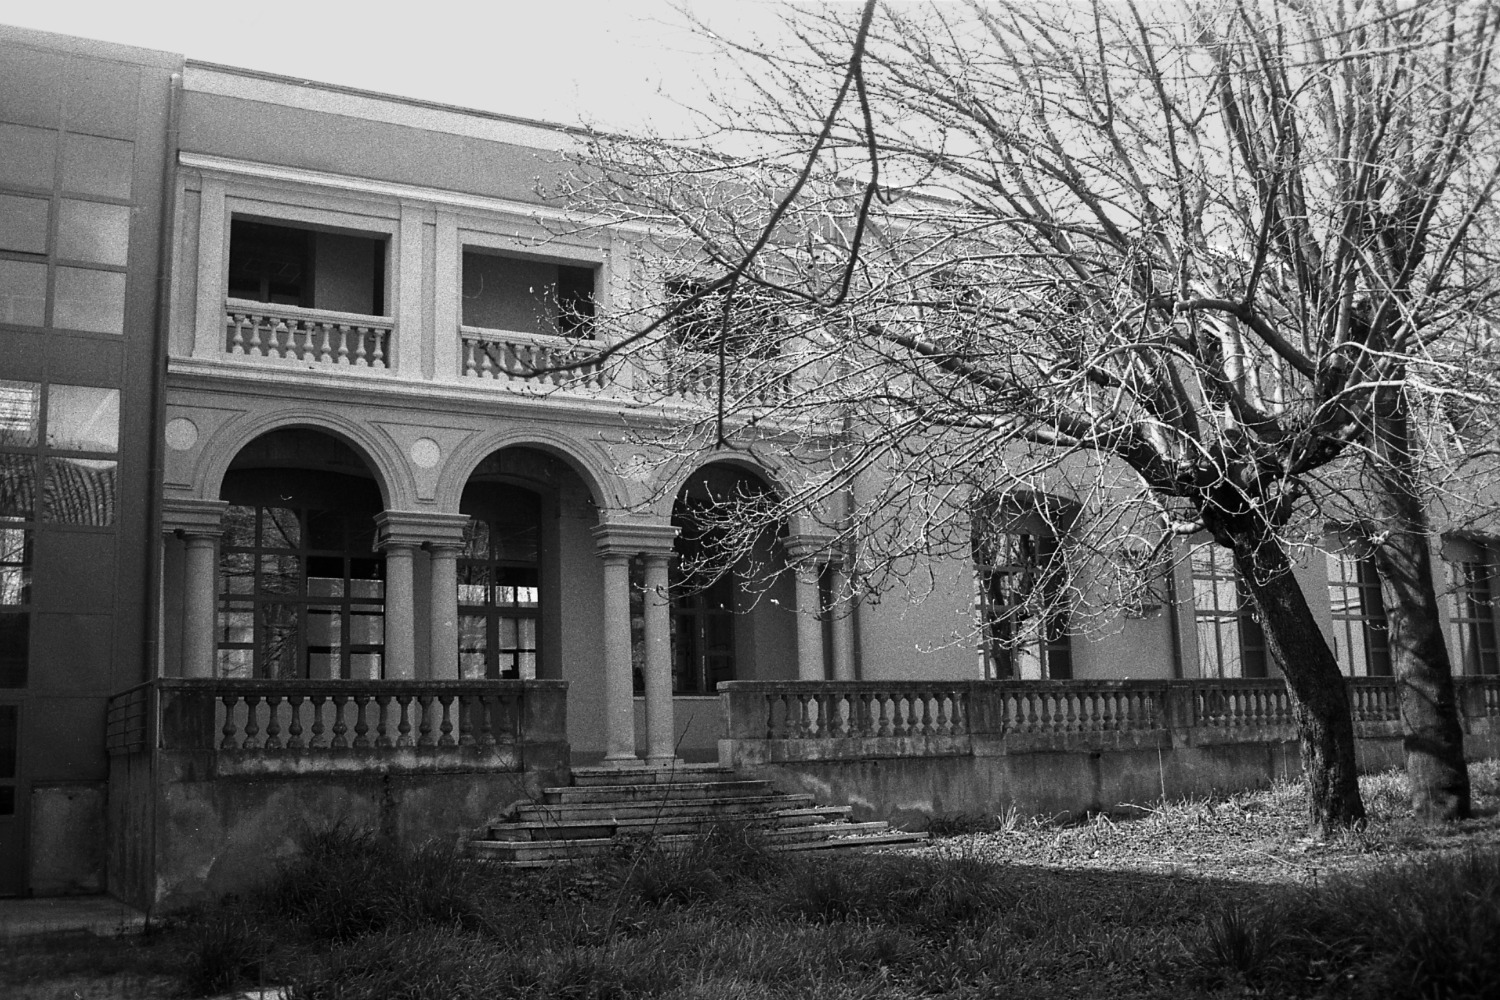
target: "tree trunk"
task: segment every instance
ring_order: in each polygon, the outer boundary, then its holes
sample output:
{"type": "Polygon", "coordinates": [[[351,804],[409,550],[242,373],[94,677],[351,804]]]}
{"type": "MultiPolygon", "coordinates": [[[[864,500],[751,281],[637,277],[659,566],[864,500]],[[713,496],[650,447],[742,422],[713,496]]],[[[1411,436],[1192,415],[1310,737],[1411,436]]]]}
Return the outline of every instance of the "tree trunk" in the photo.
{"type": "Polygon", "coordinates": [[[1389,633],[1389,644],[1401,708],[1404,753],[1413,810],[1419,818],[1434,822],[1468,818],[1471,807],[1470,788],[1449,653],[1444,639],[1428,539],[1431,531],[1426,509],[1417,490],[1405,396],[1397,389],[1384,389],[1376,396],[1374,454],[1366,462],[1375,486],[1374,504],[1380,520],[1373,526],[1373,558],[1381,582],[1389,633]]]}
{"type": "Polygon", "coordinates": [[[1309,785],[1309,827],[1314,836],[1324,836],[1362,821],[1365,813],[1358,786],[1354,736],[1347,686],[1292,570],[1291,563],[1281,545],[1256,526],[1245,526],[1243,530],[1228,529],[1237,569],[1258,610],[1269,651],[1285,678],[1296,711],[1304,772],[1309,785]]]}

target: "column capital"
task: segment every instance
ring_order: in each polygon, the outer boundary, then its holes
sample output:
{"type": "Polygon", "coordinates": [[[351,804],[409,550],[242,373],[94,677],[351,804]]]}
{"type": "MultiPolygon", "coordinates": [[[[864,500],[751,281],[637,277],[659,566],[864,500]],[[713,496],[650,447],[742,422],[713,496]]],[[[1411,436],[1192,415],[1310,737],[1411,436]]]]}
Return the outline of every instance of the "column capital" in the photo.
{"type": "Polygon", "coordinates": [[[829,562],[842,561],[842,556],[836,545],[836,535],[821,533],[788,534],[781,539],[783,549],[789,560],[797,563],[812,562],[829,562]]]}
{"type": "Polygon", "coordinates": [[[400,546],[419,547],[425,543],[435,546],[462,546],[465,531],[471,519],[468,515],[434,512],[385,510],[375,515],[379,547],[400,546]]]}
{"type": "Polygon", "coordinates": [[[215,538],[224,533],[224,515],[230,505],[227,501],[168,497],[162,502],[162,533],[215,538]]]}
{"type": "Polygon", "coordinates": [[[657,553],[671,555],[679,529],[667,522],[640,520],[615,520],[603,521],[592,529],[600,556],[617,555],[631,556],[641,553],[657,553]]]}

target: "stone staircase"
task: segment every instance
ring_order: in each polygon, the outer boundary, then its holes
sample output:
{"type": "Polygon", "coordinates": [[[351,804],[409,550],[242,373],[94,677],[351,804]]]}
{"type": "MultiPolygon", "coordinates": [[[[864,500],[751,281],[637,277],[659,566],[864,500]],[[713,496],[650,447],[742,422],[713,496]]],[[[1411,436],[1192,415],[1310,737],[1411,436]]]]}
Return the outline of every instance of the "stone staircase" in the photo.
{"type": "Polygon", "coordinates": [[[851,822],[849,806],[817,806],[810,795],[775,792],[768,780],[740,778],[733,770],[716,765],[678,765],[673,768],[575,768],[572,786],[543,789],[542,801],[521,805],[507,821],[493,823],[470,845],[475,856],[528,866],[592,857],[609,851],[615,836],[651,836],[663,846],[684,845],[704,829],[718,822],[742,823],[755,828],[775,851],[802,851],[896,846],[922,842],[927,835],[893,830],[884,822],[851,822]]]}

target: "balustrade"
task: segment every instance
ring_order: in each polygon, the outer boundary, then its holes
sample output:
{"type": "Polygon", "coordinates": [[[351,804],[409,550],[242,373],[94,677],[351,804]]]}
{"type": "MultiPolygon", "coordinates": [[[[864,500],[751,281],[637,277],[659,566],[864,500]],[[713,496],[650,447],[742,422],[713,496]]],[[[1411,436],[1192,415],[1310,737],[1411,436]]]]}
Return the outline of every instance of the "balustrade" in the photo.
{"type": "Polygon", "coordinates": [[[1349,686],[1352,718],[1355,723],[1399,722],[1401,718],[1398,689],[1390,678],[1361,677],[1350,679],[1349,686]]]}
{"type": "Polygon", "coordinates": [[[759,704],[751,724],[757,734],[748,738],[807,740],[819,739],[920,738],[966,735],[969,731],[968,690],[964,682],[892,682],[881,684],[812,681],[808,682],[735,682],[720,689],[732,688],[737,695],[748,686],[745,696],[759,704]]]}
{"type": "Polygon", "coordinates": [[[225,310],[226,350],[230,355],[379,370],[389,368],[393,322],[391,317],[380,317],[255,302],[229,298],[225,310]]]}
{"type": "Polygon", "coordinates": [[[606,382],[602,364],[596,361],[584,362],[596,352],[568,338],[489,330],[465,326],[460,328],[461,353],[463,376],[525,384],[587,389],[603,389],[606,382]]]}
{"type": "MultiPolygon", "coordinates": [[[[480,757],[527,743],[565,743],[565,681],[344,681],[173,679],[153,682],[115,696],[110,705],[111,728],[126,734],[147,730],[138,718],[160,713],[159,747],[164,750],[209,751],[228,757],[331,759],[347,754],[374,757],[403,753],[480,757]]],[[[121,738],[120,743],[143,741],[121,738]]]]}
{"type": "Polygon", "coordinates": [[[722,368],[718,354],[672,348],[663,353],[660,359],[661,368],[654,379],[658,389],[663,395],[693,402],[717,401],[722,379],[725,398],[737,407],[769,407],[785,402],[792,393],[791,365],[786,359],[734,357],[725,358],[722,368]]]}

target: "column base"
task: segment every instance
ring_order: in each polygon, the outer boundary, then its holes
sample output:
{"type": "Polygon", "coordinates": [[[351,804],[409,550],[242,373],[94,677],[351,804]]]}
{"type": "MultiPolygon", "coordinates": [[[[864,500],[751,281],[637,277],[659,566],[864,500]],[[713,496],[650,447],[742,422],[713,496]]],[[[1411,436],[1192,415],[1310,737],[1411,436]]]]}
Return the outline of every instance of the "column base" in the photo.
{"type": "Polygon", "coordinates": [[[628,756],[606,756],[600,766],[613,769],[622,769],[639,768],[645,765],[639,757],[632,754],[628,756]]]}
{"type": "Polygon", "coordinates": [[[674,756],[652,756],[647,758],[645,762],[647,767],[663,769],[683,767],[684,763],[681,759],[674,756]]]}

